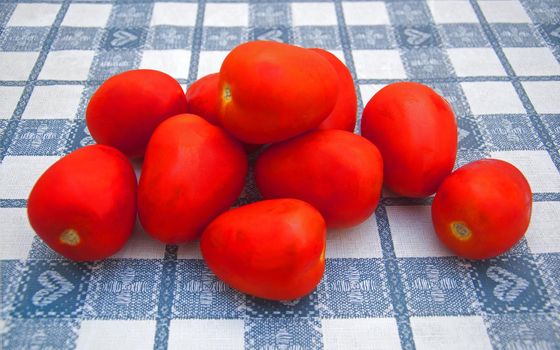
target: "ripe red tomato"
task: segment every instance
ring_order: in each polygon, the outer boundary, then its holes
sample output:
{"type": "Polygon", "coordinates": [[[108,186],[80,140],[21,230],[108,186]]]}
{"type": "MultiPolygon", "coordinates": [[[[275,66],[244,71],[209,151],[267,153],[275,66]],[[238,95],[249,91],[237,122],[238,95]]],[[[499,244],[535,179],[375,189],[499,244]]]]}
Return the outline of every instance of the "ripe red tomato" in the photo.
{"type": "Polygon", "coordinates": [[[329,62],[316,52],[296,46],[269,41],[254,41],[239,45],[228,54],[221,67],[219,87],[221,98],[220,120],[223,126],[239,139],[248,143],[263,144],[281,141],[317,127],[331,112],[335,104],[338,92],[338,80],[337,73],[329,62]]]}
{"type": "Polygon", "coordinates": [[[242,191],[247,171],[247,158],[239,143],[223,130],[194,115],[184,114],[170,118],[162,123],[155,131],[148,145],[139,182],[138,202],[139,218],[145,230],[155,238],[165,243],[174,244],[194,240],[209,222],[217,215],[231,206],[242,191]]]}
{"type": "Polygon", "coordinates": [[[43,173],[34,186],[29,196],[27,208],[29,221],[38,236],[52,249],[67,258],[78,261],[91,261],[105,258],[114,254],[123,247],[133,230],[136,218],[136,193],[137,185],[135,173],[127,158],[122,153],[111,147],[102,145],[90,145],[77,150],[60,159],[43,173]]]}
{"type": "Polygon", "coordinates": [[[325,50],[318,48],[310,49],[319,54],[329,61],[337,73],[339,86],[338,91],[338,95],[335,106],[326,119],[322,121],[318,128],[322,130],[331,129],[338,129],[353,132],[355,127],[357,110],[357,97],[353,79],[349,70],[335,55],[325,50]]]}
{"type": "Polygon", "coordinates": [[[457,148],[457,126],[452,108],[445,100],[429,87],[418,83],[408,82],[401,82],[388,85],[375,94],[364,109],[361,125],[362,134],[379,148],[384,160],[384,173],[385,185],[397,194],[409,197],[424,197],[434,193],[442,181],[453,169],[457,148]]]}
{"type": "Polygon", "coordinates": [[[365,220],[373,213],[379,201],[383,177],[383,163],[380,153],[373,144],[361,136],[343,130],[317,130],[269,147],[258,158],[255,165],[255,178],[257,186],[264,198],[296,198],[308,202],[320,211],[329,227],[347,227],[356,225],[365,220]]]}
{"type": "Polygon", "coordinates": [[[326,230],[325,223],[319,212],[310,205],[302,201],[294,199],[278,199],[258,202],[227,211],[215,219],[205,230],[200,241],[201,252],[209,268],[222,280],[237,290],[259,297],[274,300],[293,300],[309,294],[320,281],[324,273],[325,263],[326,230]]]}
{"type": "Polygon", "coordinates": [[[153,70],[131,70],[114,76],[105,81],[93,95],[86,110],[86,120],[88,128],[94,140],[98,143],[115,147],[129,157],[139,157],[143,156],[150,137],[157,126],[164,120],[172,116],[186,112],[186,100],[182,88],[176,80],[165,73],[153,70]]]}
{"type": "Polygon", "coordinates": [[[530,221],[532,204],[532,198],[530,186],[521,172],[514,166],[504,161],[492,159],[486,159],[473,162],[461,167],[445,179],[438,190],[432,205],[432,218],[435,230],[439,238],[451,251],[460,256],[472,259],[481,259],[495,257],[505,252],[515,245],[523,236],[527,229],[530,221]]]}
{"type": "Polygon", "coordinates": [[[212,124],[220,127],[219,114],[220,103],[219,82],[219,73],[214,73],[205,76],[197,80],[189,86],[186,92],[187,109],[187,113],[194,114],[202,117],[212,124]]]}

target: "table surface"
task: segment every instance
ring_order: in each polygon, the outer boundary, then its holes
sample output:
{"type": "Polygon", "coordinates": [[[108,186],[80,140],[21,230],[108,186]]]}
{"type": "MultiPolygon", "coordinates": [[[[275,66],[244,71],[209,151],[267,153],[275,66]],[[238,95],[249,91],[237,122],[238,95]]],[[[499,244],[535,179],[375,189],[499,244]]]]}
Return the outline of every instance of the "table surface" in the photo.
{"type": "MultiPolygon", "coordinates": [[[[0,322],[3,349],[113,349],[176,348],[335,349],[384,348],[429,349],[560,349],[560,236],[558,232],[560,209],[560,6],[559,0],[465,1],[318,1],[268,2],[246,1],[142,2],[81,0],[77,1],[3,1],[0,5],[0,230],[1,303],[0,322]],[[515,164],[532,185],[534,205],[531,225],[524,239],[512,251],[498,258],[474,262],[453,257],[435,238],[430,219],[430,199],[412,200],[384,194],[375,215],[357,228],[328,232],[326,274],[314,293],[294,302],[269,302],[238,293],[217,280],[206,267],[196,245],[165,246],[148,238],[138,226],[125,248],[110,260],[78,264],[59,257],[36,238],[26,219],[26,197],[39,175],[61,156],[93,142],[83,119],[88,99],[103,80],[117,72],[140,67],[164,70],[186,87],[198,77],[217,71],[227,52],[237,44],[254,39],[274,40],[328,49],[344,60],[355,78],[359,99],[359,114],[371,96],[384,85],[398,80],[420,81],[433,87],[453,104],[459,127],[458,165],[480,158],[499,158],[515,164]]],[[[259,197],[250,181],[238,203],[252,202],[259,197]]]]}

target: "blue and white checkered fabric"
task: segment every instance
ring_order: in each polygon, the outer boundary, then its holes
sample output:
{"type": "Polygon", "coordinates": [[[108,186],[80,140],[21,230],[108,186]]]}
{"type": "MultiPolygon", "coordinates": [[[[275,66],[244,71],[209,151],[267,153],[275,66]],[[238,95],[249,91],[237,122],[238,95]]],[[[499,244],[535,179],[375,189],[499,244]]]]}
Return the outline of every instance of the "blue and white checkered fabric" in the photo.
{"type": "MultiPolygon", "coordinates": [[[[0,313],[1,347],[5,349],[240,349],[394,349],[560,349],[560,67],[560,4],[559,0],[445,1],[272,1],[220,0],[172,2],[101,0],[5,2],[0,3],[0,313]],[[101,262],[80,264],[60,258],[35,237],[26,218],[26,197],[39,175],[61,156],[93,142],[84,123],[84,110],[90,96],[104,79],[118,72],[139,67],[159,69],[173,75],[184,87],[205,74],[217,71],[229,49],[252,38],[283,41],[305,46],[326,48],[344,60],[354,76],[361,110],[370,97],[385,84],[401,80],[419,81],[434,87],[454,105],[459,127],[458,165],[480,158],[493,157],[512,162],[527,176],[534,192],[534,213],[527,236],[510,252],[499,258],[476,262],[456,258],[435,239],[430,219],[429,200],[412,200],[384,195],[374,217],[354,229],[329,232],[326,275],[315,292],[299,301],[280,303],[265,301],[238,293],[215,278],[203,263],[197,245],[164,246],[148,238],[140,228],[119,255],[101,262]]],[[[254,185],[248,184],[240,203],[256,199],[254,185]]]]}

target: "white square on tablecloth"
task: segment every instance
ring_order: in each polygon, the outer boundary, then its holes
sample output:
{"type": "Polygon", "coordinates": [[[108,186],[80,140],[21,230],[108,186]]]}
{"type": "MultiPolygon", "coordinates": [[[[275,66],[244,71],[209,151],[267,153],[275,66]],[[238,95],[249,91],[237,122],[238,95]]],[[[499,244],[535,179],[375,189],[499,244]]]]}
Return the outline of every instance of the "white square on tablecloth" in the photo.
{"type": "Polygon", "coordinates": [[[446,23],[478,23],[478,19],[474,10],[468,1],[429,1],[427,2],[435,22],[439,24],[446,23]]]}
{"type": "Polygon", "coordinates": [[[27,199],[33,186],[43,172],[61,157],[56,156],[6,156],[0,165],[0,197],[2,199],[27,199]]]}
{"type": "Polygon", "coordinates": [[[249,20],[249,11],[247,3],[232,3],[228,4],[220,3],[207,3],[204,13],[205,12],[203,24],[204,26],[225,27],[244,27],[248,26],[249,20]]]}
{"type": "Polygon", "coordinates": [[[532,205],[532,215],[529,227],[526,233],[525,237],[530,250],[533,254],[550,253],[560,253],[560,235],[557,234],[558,230],[558,219],[560,216],[560,202],[534,202],[532,205]]]}
{"type": "Polygon", "coordinates": [[[406,79],[406,74],[398,50],[353,50],[353,56],[358,79],[406,79]]]}
{"type": "Polygon", "coordinates": [[[416,349],[421,350],[442,350],[446,349],[463,350],[478,349],[476,350],[492,349],[492,348],[482,316],[443,316],[441,317],[411,317],[410,321],[416,349]]]}
{"type": "Polygon", "coordinates": [[[352,318],[348,319],[321,319],[324,346],[325,350],[346,349],[377,349],[381,350],[386,349],[396,349],[400,348],[400,342],[396,320],[393,318],[352,318]]]}
{"type": "Polygon", "coordinates": [[[184,319],[186,320],[175,319],[171,319],[170,324],[168,346],[168,350],[191,349],[207,350],[238,349],[244,349],[244,321],[235,319],[229,320],[225,319],[221,320],[184,319]]]}
{"type": "Polygon", "coordinates": [[[223,61],[229,52],[230,51],[203,51],[200,52],[197,77],[200,78],[209,74],[215,73],[219,72],[223,61]]]}
{"type": "Polygon", "coordinates": [[[0,87],[0,119],[10,119],[18,103],[23,91],[23,87],[15,86],[14,87],[10,86],[6,86],[4,87],[0,87]]]}
{"type": "Polygon", "coordinates": [[[377,223],[375,215],[371,215],[366,221],[359,225],[351,228],[341,229],[333,229],[328,231],[327,236],[326,258],[382,258],[382,251],[377,227],[377,223]]]}
{"type": "Polygon", "coordinates": [[[478,3],[484,16],[489,23],[530,23],[532,22],[519,1],[505,1],[500,0],[496,1],[483,1],[478,3]]]}
{"type": "Polygon", "coordinates": [[[364,108],[374,95],[380,90],[387,85],[385,84],[368,84],[366,85],[359,85],[359,88],[364,108]]]}
{"type": "Polygon", "coordinates": [[[112,6],[111,4],[70,4],[62,22],[62,26],[81,27],[95,27],[104,28],[109,18],[111,12],[112,6]]]}
{"type": "Polygon", "coordinates": [[[178,246],[177,259],[203,259],[200,249],[200,244],[199,240],[195,240],[197,241],[185,243],[178,246]]]}
{"type": "Polygon", "coordinates": [[[190,60],[191,58],[191,52],[186,50],[165,50],[161,51],[155,50],[146,50],[143,54],[140,65],[140,68],[145,69],[152,69],[164,72],[176,79],[184,79],[188,78],[190,60]]]}
{"type": "Polygon", "coordinates": [[[512,67],[516,75],[521,76],[537,76],[560,75],[560,65],[550,50],[546,47],[536,47],[534,48],[503,48],[504,53],[512,67]]]}
{"type": "Polygon", "coordinates": [[[431,217],[431,206],[389,206],[386,208],[396,257],[434,257],[453,256],[454,254],[450,251],[439,241],[434,230],[431,217]]]}
{"type": "Polygon", "coordinates": [[[76,342],[76,350],[124,349],[131,349],[138,350],[147,349],[153,350],[156,325],[156,320],[82,320],[78,334],[78,338],[76,342]]]}
{"type": "Polygon", "coordinates": [[[0,80],[9,80],[24,81],[28,79],[38,57],[39,53],[35,52],[0,52],[0,73],[0,80]]]}
{"type": "Polygon", "coordinates": [[[493,49],[489,48],[457,48],[453,49],[447,49],[448,56],[454,68],[456,75],[460,77],[475,76],[505,76],[507,75],[502,65],[493,49]]]}
{"type": "Polygon", "coordinates": [[[0,226],[2,229],[2,234],[0,234],[0,260],[11,259],[26,259],[29,253],[35,234],[29,223],[26,208],[0,208],[0,226]]]}
{"type": "Polygon", "coordinates": [[[526,112],[513,86],[510,82],[465,82],[460,84],[470,105],[471,110],[474,115],[495,114],[509,114],[507,113],[520,114],[526,112]]]}
{"type": "Polygon", "coordinates": [[[33,27],[48,26],[52,25],[60,8],[59,4],[29,3],[23,3],[17,5],[17,6],[8,22],[7,26],[31,26],[33,27]]]}
{"type": "Polygon", "coordinates": [[[193,3],[155,2],[153,9],[151,22],[151,26],[158,25],[187,26],[195,26],[197,14],[197,4],[193,3]]]}
{"type": "Polygon", "coordinates": [[[160,242],[146,233],[139,223],[137,223],[132,234],[132,235],[123,248],[112,257],[116,259],[163,259],[165,254],[165,244],[160,242]]]}
{"type": "Polygon", "coordinates": [[[294,2],[291,4],[292,22],[292,26],[323,25],[337,25],[336,11],[333,3],[321,3],[311,2],[307,3],[299,2],[294,2]]]}
{"type": "Polygon", "coordinates": [[[83,89],[82,85],[50,85],[46,86],[36,86],[33,90],[30,98],[22,116],[23,119],[73,119],[78,109],[83,89]]]}
{"type": "Polygon", "coordinates": [[[342,4],[346,25],[386,25],[390,24],[388,13],[384,2],[380,1],[366,2],[343,1],[342,4]]]}
{"type": "Polygon", "coordinates": [[[66,80],[78,80],[82,81],[87,80],[89,74],[89,70],[94,57],[95,51],[75,50],[66,50],[64,51],[52,51],[48,54],[43,67],[39,75],[39,79],[66,80]]]}
{"type": "Polygon", "coordinates": [[[529,183],[533,193],[552,192],[560,192],[560,174],[554,164],[547,151],[543,150],[523,150],[521,151],[501,151],[491,152],[491,157],[509,162],[518,168],[524,175],[529,183]]]}
{"type": "Polygon", "coordinates": [[[556,81],[529,81],[521,83],[526,92],[537,113],[542,114],[560,114],[560,92],[560,82],[556,81]]]}

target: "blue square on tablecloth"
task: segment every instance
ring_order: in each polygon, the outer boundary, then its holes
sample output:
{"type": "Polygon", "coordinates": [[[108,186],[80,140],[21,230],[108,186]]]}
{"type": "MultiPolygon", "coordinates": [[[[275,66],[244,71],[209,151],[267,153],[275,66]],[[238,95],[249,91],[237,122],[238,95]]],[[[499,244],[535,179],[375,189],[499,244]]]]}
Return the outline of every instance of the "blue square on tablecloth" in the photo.
{"type": "Polygon", "coordinates": [[[0,319],[7,319],[14,306],[13,304],[15,299],[19,283],[24,270],[24,263],[18,260],[0,260],[0,319]]]}
{"type": "Polygon", "coordinates": [[[502,47],[531,47],[544,46],[544,43],[536,36],[534,28],[532,24],[502,23],[491,24],[492,29],[497,37],[498,41],[502,47]]]}
{"type": "Polygon", "coordinates": [[[443,51],[437,48],[421,48],[417,49],[413,49],[405,50],[401,53],[403,64],[409,78],[411,79],[436,78],[448,77],[452,76],[452,73],[448,59],[443,51]]]}
{"type": "Polygon", "coordinates": [[[477,314],[477,304],[475,291],[467,268],[458,260],[454,258],[410,258],[406,259],[399,259],[399,269],[401,273],[403,286],[408,309],[411,316],[448,316],[477,314]]]}
{"type": "Polygon", "coordinates": [[[478,126],[476,122],[471,115],[466,115],[464,116],[456,116],[457,125],[458,131],[458,149],[467,150],[473,150],[486,148],[485,147],[484,141],[478,126]]]}
{"type": "Polygon", "coordinates": [[[393,314],[386,278],[384,266],[382,259],[327,259],[325,275],[322,283],[319,287],[321,304],[321,313],[324,318],[354,318],[392,316],[393,314]]]}
{"type": "Polygon", "coordinates": [[[347,26],[351,45],[353,49],[363,50],[366,49],[385,49],[394,48],[395,46],[394,40],[390,26],[378,25],[374,25],[370,26],[347,26]]]}
{"type": "Polygon", "coordinates": [[[549,23],[558,24],[560,21],[560,6],[558,6],[557,0],[534,0],[532,1],[525,1],[523,2],[528,14],[535,23],[549,23]]]}
{"type": "Polygon", "coordinates": [[[108,22],[107,27],[117,27],[121,28],[140,27],[146,27],[150,22],[153,3],[145,3],[127,4],[119,3],[114,6],[108,22]]]}
{"type": "Polygon", "coordinates": [[[75,318],[81,314],[91,274],[91,265],[87,263],[77,263],[67,260],[28,260],[19,287],[12,314],[15,318],[40,318],[44,317],[75,318]]]}
{"type": "Polygon", "coordinates": [[[105,80],[110,77],[119,73],[129,70],[134,69],[138,66],[140,59],[140,52],[137,50],[118,51],[102,51],[97,53],[93,61],[89,78],[96,80],[105,80]]]}
{"type": "Polygon", "coordinates": [[[144,43],[146,35],[146,29],[137,27],[136,28],[132,27],[133,28],[108,28],[104,35],[102,46],[105,50],[133,49],[141,47],[144,43]]]}
{"type": "Polygon", "coordinates": [[[105,260],[98,263],[94,266],[84,307],[83,317],[87,319],[155,319],[157,312],[157,308],[161,284],[162,262],[157,260],[124,259],[126,260],[105,260]]]}
{"type": "Polygon", "coordinates": [[[8,155],[57,155],[62,153],[68,135],[70,121],[63,119],[31,119],[27,120],[21,120],[8,150],[8,155]]]}
{"type": "Polygon", "coordinates": [[[272,301],[250,296],[247,296],[246,303],[246,314],[251,317],[274,317],[278,318],[301,317],[320,317],[320,286],[309,294],[299,299],[288,301],[272,301]]]}
{"type": "Polygon", "coordinates": [[[97,47],[102,35],[102,30],[99,28],[63,27],[59,28],[55,39],[52,45],[51,50],[90,50],[97,47]]]}
{"type": "Polygon", "coordinates": [[[434,26],[426,25],[420,26],[400,26],[394,27],[396,34],[397,40],[400,46],[406,48],[432,47],[436,47],[440,45],[440,40],[439,35],[437,31],[434,26]]]}
{"type": "Polygon", "coordinates": [[[244,314],[245,295],[239,292],[234,290],[216,277],[208,268],[203,260],[194,259],[192,260],[181,260],[177,261],[174,296],[172,310],[173,318],[219,319],[226,319],[241,318],[244,314]]]}
{"type": "Polygon", "coordinates": [[[560,254],[555,253],[553,254],[540,254],[537,259],[540,267],[540,271],[543,271],[543,278],[551,299],[555,300],[559,300],[560,296],[560,281],[558,277],[560,274],[560,254]]]}
{"type": "Polygon", "coordinates": [[[318,349],[322,348],[322,337],[320,320],[316,318],[306,318],[297,319],[285,318],[247,318],[245,324],[245,347],[251,349],[318,349]]]}
{"type": "Polygon", "coordinates": [[[43,45],[49,30],[49,27],[6,27],[2,32],[0,39],[0,49],[3,51],[40,51],[43,45]]]}
{"type": "Polygon", "coordinates": [[[50,247],[45,244],[43,240],[36,236],[33,240],[29,254],[29,259],[57,260],[56,259],[60,260],[66,259],[61,255],[52,250],[50,247]]]}
{"type": "Polygon", "coordinates": [[[174,49],[190,49],[192,45],[193,31],[192,27],[185,27],[162,25],[158,25],[149,29],[146,42],[146,48],[149,49],[163,50],[174,49]]]}
{"type": "Polygon", "coordinates": [[[309,48],[313,48],[315,47],[330,50],[334,50],[341,49],[341,43],[340,41],[338,27],[332,26],[302,26],[293,28],[294,38],[294,44],[309,48]]]}
{"type": "Polygon", "coordinates": [[[388,13],[392,23],[396,25],[405,25],[424,24],[433,22],[429,9],[424,1],[391,1],[386,3],[388,13]]]}
{"type": "Polygon", "coordinates": [[[77,119],[72,122],[71,129],[69,133],[69,138],[68,142],[69,146],[68,150],[69,152],[88,145],[94,144],[95,142],[90,133],[87,127],[85,119],[77,119]]]}
{"type": "Polygon", "coordinates": [[[276,26],[274,27],[256,27],[252,29],[251,36],[252,40],[266,40],[286,43],[290,42],[290,38],[291,34],[290,32],[290,28],[285,26],[276,26]]]}
{"type": "Polygon", "coordinates": [[[480,24],[474,23],[462,23],[458,24],[442,24],[439,26],[441,35],[445,46],[451,48],[481,47],[488,47],[490,44],[485,35],[480,24]]]}
{"type": "Polygon", "coordinates": [[[284,3],[251,3],[249,9],[249,13],[251,24],[258,27],[272,27],[286,24],[290,17],[288,4],[284,3]]]}
{"type": "Polygon", "coordinates": [[[530,150],[543,149],[543,146],[537,134],[532,127],[528,116],[524,115],[486,115],[477,117],[483,135],[490,150],[530,150]]]}
{"type": "Polygon", "coordinates": [[[546,37],[550,43],[554,46],[560,46],[560,24],[544,24],[538,26],[542,35],[546,37]]]}
{"type": "Polygon", "coordinates": [[[552,139],[556,142],[560,142],[560,115],[555,114],[557,115],[542,115],[541,118],[543,121],[549,134],[551,135],[552,139]]]}
{"type": "Polygon", "coordinates": [[[485,319],[485,323],[487,327],[488,334],[493,346],[497,349],[556,349],[560,343],[560,334],[557,327],[554,326],[553,315],[535,314],[525,314],[515,315],[487,315],[485,319]]]}
{"type": "Polygon", "coordinates": [[[527,255],[509,256],[472,262],[472,275],[478,297],[484,311],[489,314],[512,313],[541,312],[549,310],[549,297],[539,271],[534,261],[527,255]]]}
{"type": "Polygon", "coordinates": [[[464,165],[477,160],[481,159],[490,158],[489,152],[481,150],[466,150],[458,149],[454,170],[464,165]]]}
{"type": "Polygon", "coordinates": [[[3,347],[7,349],[55,349],[59,350],[68,349],[74,349],[79,327],[79,320],[73,319],[14,319],[7,322],[6,329],[2,342],[3,347]]]}
{"type": "Polygon", "coordinates": [[[205,27],[202,42],[202,50],[228,51],[232,49],[236,46],[248,40],[248,33],[246,28],[240,27],[205,27]]]}

